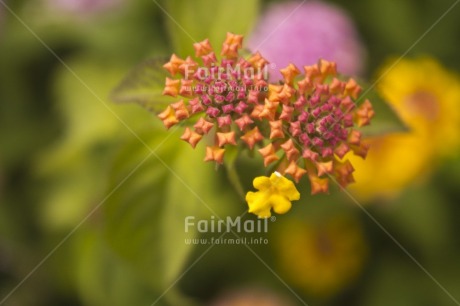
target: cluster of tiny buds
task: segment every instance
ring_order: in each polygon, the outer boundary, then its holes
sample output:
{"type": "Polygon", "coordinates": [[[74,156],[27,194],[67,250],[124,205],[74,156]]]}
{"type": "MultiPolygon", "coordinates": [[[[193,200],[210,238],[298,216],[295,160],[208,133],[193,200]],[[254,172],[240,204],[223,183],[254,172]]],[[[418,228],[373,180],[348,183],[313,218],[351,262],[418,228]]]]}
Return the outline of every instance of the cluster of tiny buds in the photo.
{"type": "Polygon", "coordinates": [[[186,128],[181,138],[194,147],[207,135],[212,135],[206,149],[205,161],[212,161],[223,164],[226,146],[243,146],[250,150],[258,149],[266,167],[273,163],[280,173],[290,175],[297,183],[305,174],[310,178],[312,194],[328,191],[329,176],[333,177],[344,187],[353,181],[353,167],[344,157],[350,151],[364,158],[369,148],[361,140],[361,133],[355,128],[369,124],[374,114],[371,103],[366,100],[358,106],[356,102],[359,97],[361,89],[354,79],[342,80],[338,77],[335,63],[320,59],[317,65],[304,66],[304,74],[293,63],[281,70],[283,81],[277,84],[269,84],[268,79],[268,63],[258,52],[245,58],[238,53],[242,46],[243,36],[228,33],[223,45],[219,61],[208,39],[194,44],[195,60],[190,57],[182,59],[173,54],[164,68],[169,71],[171,78],[167,78],[163,94],[175,97],[181,96],[180,100],[170,105],[158,115],[168,129],[186,119],[195,123],[186,128]]]}

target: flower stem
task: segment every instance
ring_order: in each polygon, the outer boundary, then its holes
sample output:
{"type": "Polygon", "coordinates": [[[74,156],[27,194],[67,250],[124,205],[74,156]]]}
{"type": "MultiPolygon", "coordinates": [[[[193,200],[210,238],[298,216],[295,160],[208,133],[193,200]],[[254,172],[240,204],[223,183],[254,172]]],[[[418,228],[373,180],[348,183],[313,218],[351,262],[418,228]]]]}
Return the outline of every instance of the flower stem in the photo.
{"type": "Polygon", "coordinates": [[[239,196],[245,201],[245,193],[240,180],[237,172],[234,166],[235,165],[231,165],[227,167],[227,174],[231,184],[232,184],[239,196]]]}

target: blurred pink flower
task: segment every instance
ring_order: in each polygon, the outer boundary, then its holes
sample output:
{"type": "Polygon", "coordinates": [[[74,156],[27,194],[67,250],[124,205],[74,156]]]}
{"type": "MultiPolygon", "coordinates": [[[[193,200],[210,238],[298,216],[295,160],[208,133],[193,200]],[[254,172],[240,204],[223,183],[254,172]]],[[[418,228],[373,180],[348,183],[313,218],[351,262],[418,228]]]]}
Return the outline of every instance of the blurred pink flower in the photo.
{"type": "Polygon", "coordinates": [[[218,297],[218,299],[211,303],[211,306],[291,306],[295,304],[284,296],[282,296],[264,289],[248,288],[229,292],[218,297]]]}
{"type": "Polygon", "coordinates": [[[48,0],[49,5],[56,9],[66,11],[70,13],[83,14],[88,14],[100,12],[112,9],[119,5],[121,2],[121,0],[48,0]]]}
{"type": "Polygon", "coordinates": [[[276,71],[273,70],[272,80],[277,80],[282,78],[278,70],[285,67],[291,62],[299,67],[316,63],[320,58],[336,62],[340,71],[348,75],[359,75],[363,69],[363,60],[365,52],[358,37],[358,34],[352,21],[345,11],[336,6],[319,1],[308,1],[304,3],[297,1],[274,4],[270,6],[262,16],[249,39],[248,46],[252,52],[260,51],[269,62],[276,65],[276,71]]]}

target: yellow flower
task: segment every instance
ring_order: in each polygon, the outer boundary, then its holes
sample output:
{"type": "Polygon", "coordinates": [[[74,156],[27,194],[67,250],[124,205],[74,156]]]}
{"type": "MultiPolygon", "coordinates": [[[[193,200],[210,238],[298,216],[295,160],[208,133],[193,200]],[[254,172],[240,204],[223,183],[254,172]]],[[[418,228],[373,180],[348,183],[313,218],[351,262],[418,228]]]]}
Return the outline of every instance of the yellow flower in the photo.
{"type": "Polygon", "coordinates": [[[267,218],[271,216],[271,209],[278,214],[283,214],[290,210],[291,206],[291,201],[299,200],[300,194],[291,180],[289,180],[277,172],[274,172],[269,178],[264,176],[256,177],[253,182],[254,187],[260,191],[254,192],[248,192],[245,197],[249,207],[249,212],[257,215],[261,218],[267,218]]]}
{"type": "Polygon", "coordinates": [[[362,226],[357,219],[350,215],[336,215],[334,216],[324,217],[316,221],[301,219],[292,219],[287,221],[280,230],[276,232],[274,241],[275,253],[283,278],[291,284],[302,289],[309,294],[320,297],[334,296],[347,287],[357,279],[362,271],[368,254],[368,247],[364,237],[362,226]]]}
{"type": "Polygon", "coordinates": [[[382,96],[386,99],[409,129],[407,133],[393,133],[382,136],[370,138],[366,141],[371,147],[365,162],[351,155],[347,156],[355,168],[354,176],[357,183],[349,187],[360,199],[367,200],[380,196],[395,196],[406,186],[426,173],[435,162],[436,157],[457,152],[460,141],[460,109],[458,105],[460,98],[460,82],[457,77],[448,72],[432,59],[426,58],[421,58],[414,60],[402,60],[391,68],[392,62],[382,68],[382,78],[378,85],[378,89],[382,96]]]}
{"type": "MultiPolygon", "coordinates": [[[[428,146],[435,150],[435,153],[452,153],[460,143],[459,129],[460,125],[460,108],[458,107],[460,99],[460,81],[457,76],[447,71],[433,59],[427,58],[421,58],[417,60],[404,60],[397,64],[380,82],[379,89],[382,95],[394,108],[403,121],[410,127],[413,132],[427,138],[429,142],[428,146]]],[[[389,68],[383,67],[382,74],[389,68]]]]}

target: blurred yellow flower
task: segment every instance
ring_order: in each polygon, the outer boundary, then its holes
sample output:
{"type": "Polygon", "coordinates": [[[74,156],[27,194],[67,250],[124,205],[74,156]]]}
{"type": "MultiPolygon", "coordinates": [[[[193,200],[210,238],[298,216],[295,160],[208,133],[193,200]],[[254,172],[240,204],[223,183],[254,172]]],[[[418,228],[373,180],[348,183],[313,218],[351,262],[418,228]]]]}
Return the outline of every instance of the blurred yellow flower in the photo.
{"type": "Polygon", "coordinates": [[[384,67],[380,73],[384,76],[377,87],[382,95],[394,108],[401,118],[413,132],[425,137],[429,142],[427,146],[434,150],[436,154],[451,153],[460,143],[459,129],[460,125],[460,110],[459,106],[460,96],[460,81],[457,76],[445,70],[438,62],[430,58],[422,58],[415,60],[404,60],[397,64],[388,74],[384,74],[389,67],[384,67]]]}
{"type": "Polygon", "coordinates": [[[444,69],[435,60],[428,58],[421,58],[413,60],[402,60],[397,63],[392,61],[381,69],[381,79],[378,85],[379,92],[385,98],[409,129],[406,133],[394,133],[366,139],[371,148],[365,162],[351,155],[347,156],[351,161],[355,169],[354,176],[357,183],[349,188],[362,200],[368,200],[380,196],[394,196],[410,183],[427,172],[432,166],[436,157],[455,153],[460,143],[460,109],[457,105],[460,101],[460,82],[458,78],[444,69]]]}
{"type": "Polygon", "coordinates": [[[280,231],[276,233],[275,250],[283,276],[291,284],[303,289],[307,293],[319,297],[326,297],[335,295],[347,287],[358,277],[364,266],[368,251],[361,225],[354,217],[342,215],[329,217],[325,220],[315,222],[296,219],[289,220],[280,231]]]}
{"type": "Polygon", "coordinates": [[[261,218],[267,218],[271,216],[271,211],[272,207],[275,213],[283,214],[290,210],[291,206],[291,201],[299,200],[300,194],[293,183],[293,182],[283,176],[279,172],[274,172],[269,178],[264,176],[256,177],[253,182],[254,187],[260,191],[254,192],[248,192],[246,195],[246,200],[249,206],[249,212],[257,215],[261,218]]]}

